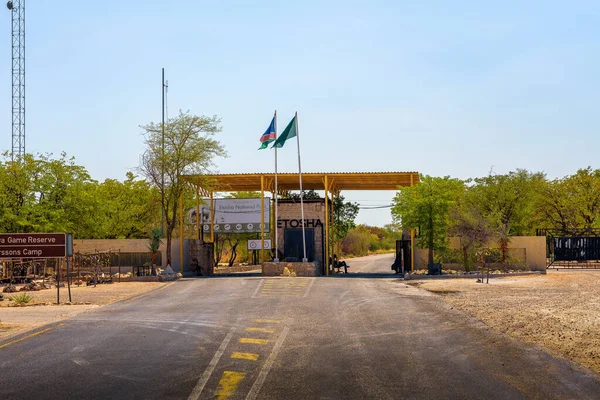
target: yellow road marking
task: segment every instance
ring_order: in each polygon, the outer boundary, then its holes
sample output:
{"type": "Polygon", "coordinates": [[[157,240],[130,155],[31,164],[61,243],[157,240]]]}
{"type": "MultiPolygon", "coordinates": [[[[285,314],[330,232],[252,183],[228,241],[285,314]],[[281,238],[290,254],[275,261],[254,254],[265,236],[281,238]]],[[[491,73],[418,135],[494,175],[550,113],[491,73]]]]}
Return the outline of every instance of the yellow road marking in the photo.
{"type": "MultiPolygon", "coordinates": [[[[0,345],[0,349],[1,349],[10,345],[18,343],[32,337],[34,337],[41,334],[49,331],[53,329],[55,327],[50,327],[26,336],[22,338],[14,340],[10,342],[0,345]]],[[[60,324],[56,326],[62,326],[65,324],[60,324]]]]}
{"type": "Polygon", "coordinates": [[[279,320],[276,320],[260,319],[255,319],[254,322],[259,323],[277,324],[278,324],[282,321],[279,320]]]}
{"type": "Polygon", "coordinates": [[[245,373],[229,371],[224,371],[223,375],[220,380],[217,388],[216,397],[219,400],[223,400],[232,397],[235,393],[241,381],[245,378],[246,374],[245,373]]]}
{"type": "Polygon", "coordinates": [[[246,338],[240,338],[239,341],[240,343],[255,344],[259,344],[264,345],[262,344],[267,344],[269,341],[265,339],[246,338]]]}
{"type": "Polygon", "coordinates": [[[231,356],[231,358],[238,359],[250,360],[255,361],[259,358],[259,354],[251,353],[233,352],[231,356]]]}
{"type": "Polygon", "coordinates": [[[273,329],[259,328],[253,327],[249,327],[245,329],[245,331],[250,332],[258,332],[269,333],[273,333],[276,331],[273,329]]]}

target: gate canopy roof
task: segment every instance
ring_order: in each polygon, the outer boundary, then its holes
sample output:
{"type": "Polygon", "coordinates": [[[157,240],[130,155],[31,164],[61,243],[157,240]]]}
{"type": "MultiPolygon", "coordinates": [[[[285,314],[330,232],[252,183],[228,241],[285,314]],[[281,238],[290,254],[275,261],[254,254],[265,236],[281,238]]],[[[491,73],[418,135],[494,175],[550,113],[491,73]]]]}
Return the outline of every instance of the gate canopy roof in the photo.
{"type": "MultiPolygon", "coordinates": [[[[325,181],[328,185],[327,190],[335,193],[344,190],[397,190],[399,186],[410,186],[419,182],[419,172],[373,172],[361,173],[357,172],[347,173],[334,172],[330,173],[302,173],[303,190],[325,190],[325,181]]],[[[197,186],[205,193],[216,192],[261,191],[261,178],[262,176],[265,191],[274,191],[275,173],[249,173],[247,174],[220,174],[198,175],[183,175],[182,179],[197,186]]],[[[298,173],[277,173],[278,191],[283,192],[300,189],[298,173]]]]}

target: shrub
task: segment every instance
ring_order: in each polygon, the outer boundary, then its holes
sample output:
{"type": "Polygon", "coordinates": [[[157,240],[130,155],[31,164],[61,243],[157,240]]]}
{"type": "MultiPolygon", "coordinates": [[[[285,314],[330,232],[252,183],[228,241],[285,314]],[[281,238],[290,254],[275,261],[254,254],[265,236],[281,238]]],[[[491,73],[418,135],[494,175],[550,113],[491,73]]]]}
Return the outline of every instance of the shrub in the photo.
{"type": "Polygon", "coordinates": [[[23,294],[16,295],[9,298],[11,300],[17,304],[18,305],[22,304],[26,304],[32,301],[33,297],[26,293],[21,293],[23,294]]]}

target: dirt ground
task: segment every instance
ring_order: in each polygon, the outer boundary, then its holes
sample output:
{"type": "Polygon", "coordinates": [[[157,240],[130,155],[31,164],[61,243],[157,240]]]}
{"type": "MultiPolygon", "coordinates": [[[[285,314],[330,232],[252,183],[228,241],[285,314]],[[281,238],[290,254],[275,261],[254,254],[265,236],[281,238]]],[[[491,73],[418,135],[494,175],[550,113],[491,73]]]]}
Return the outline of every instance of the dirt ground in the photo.
{"type": "Polygon", "coordinates": [[[549,271],[547,275],[495,278],[491,279],[489,284],[477,283],[475,278],[469,279],[419,281],[406,282],[437,294],[446,302],[480,320],[488,326],[523,341],[535,343],[547,348],[553,354],[572,360],[600,374],[600,292],[600,271],[549,271]]]}
{"type": "MultiPolygon", "coordinates": [[[[72,286],[71,295],[74,305],[64,305],[69,300],[67,288],[60,288],[60,299],[61,305],[56,305],[57,295],[56,288],[39,291],[34,291],[10,293],[3,293],[5,300],[0,302],[0,340],[51,322],[58,321],[92,309],[130,297],[142,294],[151,290],[169,284],[158,282],[124,282],[118,283],[97,285],[97,287],[89,286],[72,286]],[[29,303],[38,305],[22,307],[14,307],[10,306],[13,302],[8,300],[9,297],[23,293],[27,293],[33,297],[33,301],[29,303]]],[[[0,285],[0,292],[5,287],[0,285]]]]}

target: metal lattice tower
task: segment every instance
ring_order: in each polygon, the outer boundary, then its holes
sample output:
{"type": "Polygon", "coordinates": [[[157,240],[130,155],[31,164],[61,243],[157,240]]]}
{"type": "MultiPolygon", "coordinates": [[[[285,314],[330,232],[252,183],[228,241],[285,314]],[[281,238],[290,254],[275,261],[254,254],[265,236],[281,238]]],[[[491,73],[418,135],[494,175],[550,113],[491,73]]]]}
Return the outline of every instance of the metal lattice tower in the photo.
{"type": "Polygon", "coordinates": [[[13,160],[17,157],[22,157],[25,153],[25,0],[15,0],[7,2],[7,8],[11,11],[12,17],[12,151],[11,156],[13,160]]]}

